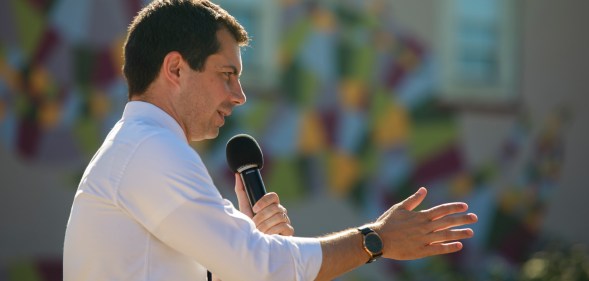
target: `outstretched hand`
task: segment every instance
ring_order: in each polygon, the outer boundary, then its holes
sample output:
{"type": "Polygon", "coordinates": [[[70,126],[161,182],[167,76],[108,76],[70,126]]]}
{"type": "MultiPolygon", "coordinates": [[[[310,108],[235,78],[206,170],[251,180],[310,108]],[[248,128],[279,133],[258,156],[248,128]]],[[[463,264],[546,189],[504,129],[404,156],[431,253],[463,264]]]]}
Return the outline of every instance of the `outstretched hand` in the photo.
{"type": "Polygon", "coordinates": [[[373,227],[382,238],[384,245],[383,256],[387,258],[402,260],[416,259],[434,255],[456,252],[462,249],[463,245],[458,240],[467,239],[474,235],[473,229],[468,228],[452,229],[463,225],[475,223],[478,219],[474,213],[463,214],[468,210],[468,204],[459,202],[443,204],[423,211],[413,211],[424,199],[427,193],[426,189],[422,187],[417,192],[401,202],[393,206],[377,219],[373,227]]]}
{"type": "Polygon", "coordinates": [[[257,228],[262,232],[268,234],[277,234],[285,236],[290,236],[294,235],[294,229],[287,214],[286,208],[281,205],[278,195],[273,192],[266,193],[251,209],[246,192],[239,174],[235,174],[235,182],[236,180],[235,190],[237,197],[240,211],[252,218],[257,228]]]}

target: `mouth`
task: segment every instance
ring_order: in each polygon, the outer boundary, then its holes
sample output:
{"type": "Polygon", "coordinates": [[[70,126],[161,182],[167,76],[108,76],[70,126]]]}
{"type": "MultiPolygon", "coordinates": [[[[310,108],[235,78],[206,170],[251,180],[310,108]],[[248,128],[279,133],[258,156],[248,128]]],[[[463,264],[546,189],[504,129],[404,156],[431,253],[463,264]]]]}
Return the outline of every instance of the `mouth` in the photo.
{"type": "Polygon", "coordinates": [[[231,115],[231,112],[225,112],[218,110],[217,113],[218,113],[220,117],[222,122],[221,125],[221,126],[223,125],[225,121],[225,117],[227,117],[231,115]]]}
{"type": "Polygon", "coordinates": [[[219,110],[217,111],[220,116],[223,117],[223,118],[231,115],[231,112],[224,112],[219,110]]]}

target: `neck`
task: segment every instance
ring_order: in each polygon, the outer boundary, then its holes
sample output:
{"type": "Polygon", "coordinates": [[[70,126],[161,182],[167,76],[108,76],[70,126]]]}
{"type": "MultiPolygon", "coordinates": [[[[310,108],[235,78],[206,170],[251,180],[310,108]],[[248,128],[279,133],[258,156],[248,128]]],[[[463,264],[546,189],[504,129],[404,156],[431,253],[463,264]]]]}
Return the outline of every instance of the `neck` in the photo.
{"type": "Polygon", "coordinates": [[[185,124],[181,121],[180,116],[177,111],[176,111],[171,99],[155,98],[159,96],[151,93],[151,91],[147,91],[139,95],[135,95],[131,97],[130,101],[138,101],[150,103],[159,108],[165,112],[169,115],[179,124],[182,129],[187,140],[187,142],[191,142],[188,136],[188,130],[185,124]]]}

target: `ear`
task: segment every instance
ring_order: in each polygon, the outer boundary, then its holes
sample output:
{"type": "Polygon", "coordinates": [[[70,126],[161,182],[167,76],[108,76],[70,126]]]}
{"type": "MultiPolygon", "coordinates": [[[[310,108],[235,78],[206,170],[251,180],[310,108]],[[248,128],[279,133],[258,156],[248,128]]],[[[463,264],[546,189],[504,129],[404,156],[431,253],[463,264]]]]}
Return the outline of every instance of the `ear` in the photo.
{"type": "Polygon", "coordinates": [[[184,74],[185,68],[186,63],[180,53],[174,51],[169,53],[165,56],[160,70],[160,74],[165,81],[172,87],[179,87],[181,82],[180,77],[184,74]]]}

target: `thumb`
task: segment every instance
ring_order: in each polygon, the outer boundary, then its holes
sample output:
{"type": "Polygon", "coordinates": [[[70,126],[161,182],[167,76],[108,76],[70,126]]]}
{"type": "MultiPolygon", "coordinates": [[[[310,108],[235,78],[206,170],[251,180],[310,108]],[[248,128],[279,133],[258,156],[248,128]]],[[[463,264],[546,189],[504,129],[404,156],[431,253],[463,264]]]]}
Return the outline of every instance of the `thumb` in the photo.
{"type": "Polygon", "coordinates": [[[416,193],[410,196],[403,201],[401,202],[400,207],[409,211],[411,211],[416,208],[419,204],[421,204],[424,199],[425,198],[427,193],[427,189],[423,187],[420,187],[416,193]]]}
{"type": "Polygon", "coordinates": [[[251,218],[253,218],[254,214],[250,205],[249,202],[242,180],[238,173],[236,173],[235,176],[235,191],[237,198],[239,206],[239,210],[246,215],[251,218]]]}

